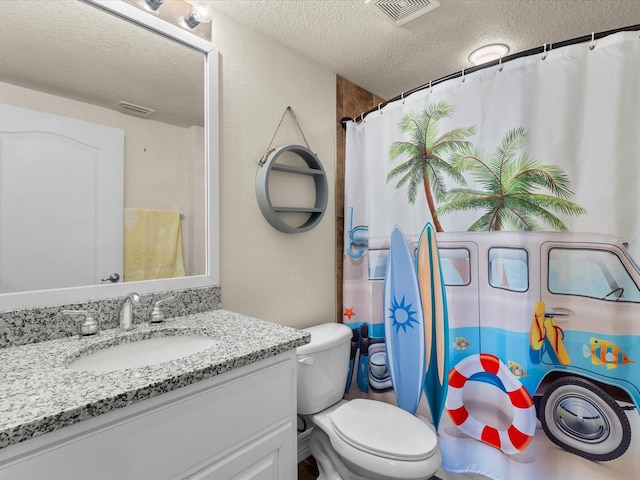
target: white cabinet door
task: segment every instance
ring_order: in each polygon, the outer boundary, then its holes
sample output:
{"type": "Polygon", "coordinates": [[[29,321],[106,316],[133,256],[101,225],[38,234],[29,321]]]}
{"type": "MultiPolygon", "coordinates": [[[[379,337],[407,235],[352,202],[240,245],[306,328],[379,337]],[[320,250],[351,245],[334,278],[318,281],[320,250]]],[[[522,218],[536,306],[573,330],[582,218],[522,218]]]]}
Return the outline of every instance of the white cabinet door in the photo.
{"type": "Polygon", "coordinates": [[[101,279],[115,273],[122,274],[124,159],[124,132],[119,129],[12,106],[0,104],[0,293],[16,292],[99,284],[101,279]]]}
{"type": "Polygon", "coordinates": [[[297,473],[291,469],[296,462],[292,455],[290,445],[293,426],[290,422],[276,430],[248,444],[232,453],[204,468],[198,472],[187,477],[187,480],[218,480],[222,479],[237,480],[259,480],[294,479],[297,473]]]}

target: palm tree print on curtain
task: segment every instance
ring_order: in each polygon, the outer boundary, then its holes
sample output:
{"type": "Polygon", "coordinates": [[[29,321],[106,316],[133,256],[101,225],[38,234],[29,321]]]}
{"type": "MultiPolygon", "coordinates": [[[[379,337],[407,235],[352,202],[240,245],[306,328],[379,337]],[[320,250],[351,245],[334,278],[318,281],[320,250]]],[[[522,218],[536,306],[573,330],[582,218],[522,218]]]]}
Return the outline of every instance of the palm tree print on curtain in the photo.
{"type": "Polygon", "coordinates": [[[542,229],[541,222],[557,231],[568,231],[567,226],[551,211],[573,216],[587,213],[584,208],[568,200],[573,195],[568,177],[559,166],[551,165],[542,165],[524,153],[518,154],[523,148],[526,135],[524,128],[520,127],[507,132],[494,153],[490,156],[469,144],[463,146],[451,157],[451,165],[461,174],[469,171],[480,189],[474,189],[465,187],[452,189],[442,197],[444,202],[436,211],[441,215],[456,211],[469,210],[480,210],[484,212],[480,218],[469,227],[468,231],[487,230],[491,231],[504,230],[526,231],[542,229]],[[546,189],[550,194],[540,193],[546,189]]]}
{"type": "Polygon", "coordinates": [[[423,185],[428,207],[431,213],[436,231],[443,231],[436,209],[436,200],[441,199],[446,192],[444,173],[455,180],[459,185],[466,185],[466,181],[459,171],[447,160],[447,156],[459,151],[464,147],[471,147],[470,143],[465,139],[475,134],[476,127],[457,128],[439,135],[438,123],[444,118],[451,117],[455,111],[453,106],[444,101],[429,105],[419,116],[412,111],[403,117],[399,124],[401,134],[409,133],[409,141],[394,142],[390,148],[389,155],[391,162],[402,157],[407,158],[404,162],[392,169],[387,177],[387,182],[396,177],[401,176],[395,188],[400,188],[406,184],[409,203],[414,204],[418,194],[419,186],[423,185]]]}

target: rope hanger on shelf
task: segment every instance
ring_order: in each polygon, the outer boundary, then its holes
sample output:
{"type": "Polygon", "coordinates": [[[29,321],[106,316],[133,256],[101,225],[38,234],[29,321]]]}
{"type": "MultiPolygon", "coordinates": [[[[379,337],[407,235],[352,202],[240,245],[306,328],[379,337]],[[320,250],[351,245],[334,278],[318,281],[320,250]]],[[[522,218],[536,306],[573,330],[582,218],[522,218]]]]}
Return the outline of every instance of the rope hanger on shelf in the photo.
{"type": "Polygon", "coordinates": [[[303,139],[308,150],[311,150],[310,146],[293,110],[290,106],[287,106],[281,117],[275,130],[264,152],[259,161],[259,165],[263,166],[267,160],[270,154],[274,152],[276,149],[271,147],[271,146],[280,127],[288,111],[292,117],[294,122],[300,133],[303,139]]]}
{"type": "Polygon", "coordinates": [[[287,106],[260,160],[256,176],[256,195],[261,212],[267,221],[275,228],[284,233],[299,233],[307,231],[315,227],[321,220],[325,212],[328,201],[328,184],[325,171],[316,154],[312,152],[306,137],[291,107],[287,106]],[[277,175],[284,173],[287,178],[291,178],[291,174],[312,177],[315,191],[315,199],[313,205],[302,206],[273,205],[269,190],[270,177],[273,172],[277,175]],[[272,144],[288,111],[303,139],[306,146],[289,144],[274,148],[272,144]],[[293,154],[303,161],[304,165],[276,161],[282,156],[287,154],[293,154]],[[304,217],[303,223],[294,225],[285,221],[281,216],[289,216],[292,214],[304,217]]]}

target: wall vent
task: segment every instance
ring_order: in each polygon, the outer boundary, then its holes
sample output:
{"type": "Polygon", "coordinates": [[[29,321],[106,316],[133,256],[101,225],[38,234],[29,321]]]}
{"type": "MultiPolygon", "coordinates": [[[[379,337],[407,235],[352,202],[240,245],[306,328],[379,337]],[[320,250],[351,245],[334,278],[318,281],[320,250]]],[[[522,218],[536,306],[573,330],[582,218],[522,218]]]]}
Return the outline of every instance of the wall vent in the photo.
{"type": "Polygon", "coordinates": [[[137,105],[124,101],[119,101],[116,105],[117,110],[121,112],[143,118],[147,118],[153,114],[154,114],[156,110],[150,108],[137,105]]]}
{"type": "Polygon", "coordinates": [[[367,3],[374,6],[387,20],[397,26],[405,24],[413,20],[438,7],[440,4],[438,0],[368,0],[367,3]]]}

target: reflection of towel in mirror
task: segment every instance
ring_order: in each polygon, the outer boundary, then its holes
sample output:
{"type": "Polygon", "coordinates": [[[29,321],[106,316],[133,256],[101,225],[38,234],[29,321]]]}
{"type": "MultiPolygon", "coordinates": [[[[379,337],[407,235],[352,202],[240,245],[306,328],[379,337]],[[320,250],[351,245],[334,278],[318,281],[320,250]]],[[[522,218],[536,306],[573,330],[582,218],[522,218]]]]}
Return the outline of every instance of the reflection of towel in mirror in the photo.
{"type": "Polygon", "coordinates": [[[178,277],[185,276],[182,247],[180,212],[173,210],[161,210],[130,208],[124,208],[124,281],[132,281],[178,277]]]}

